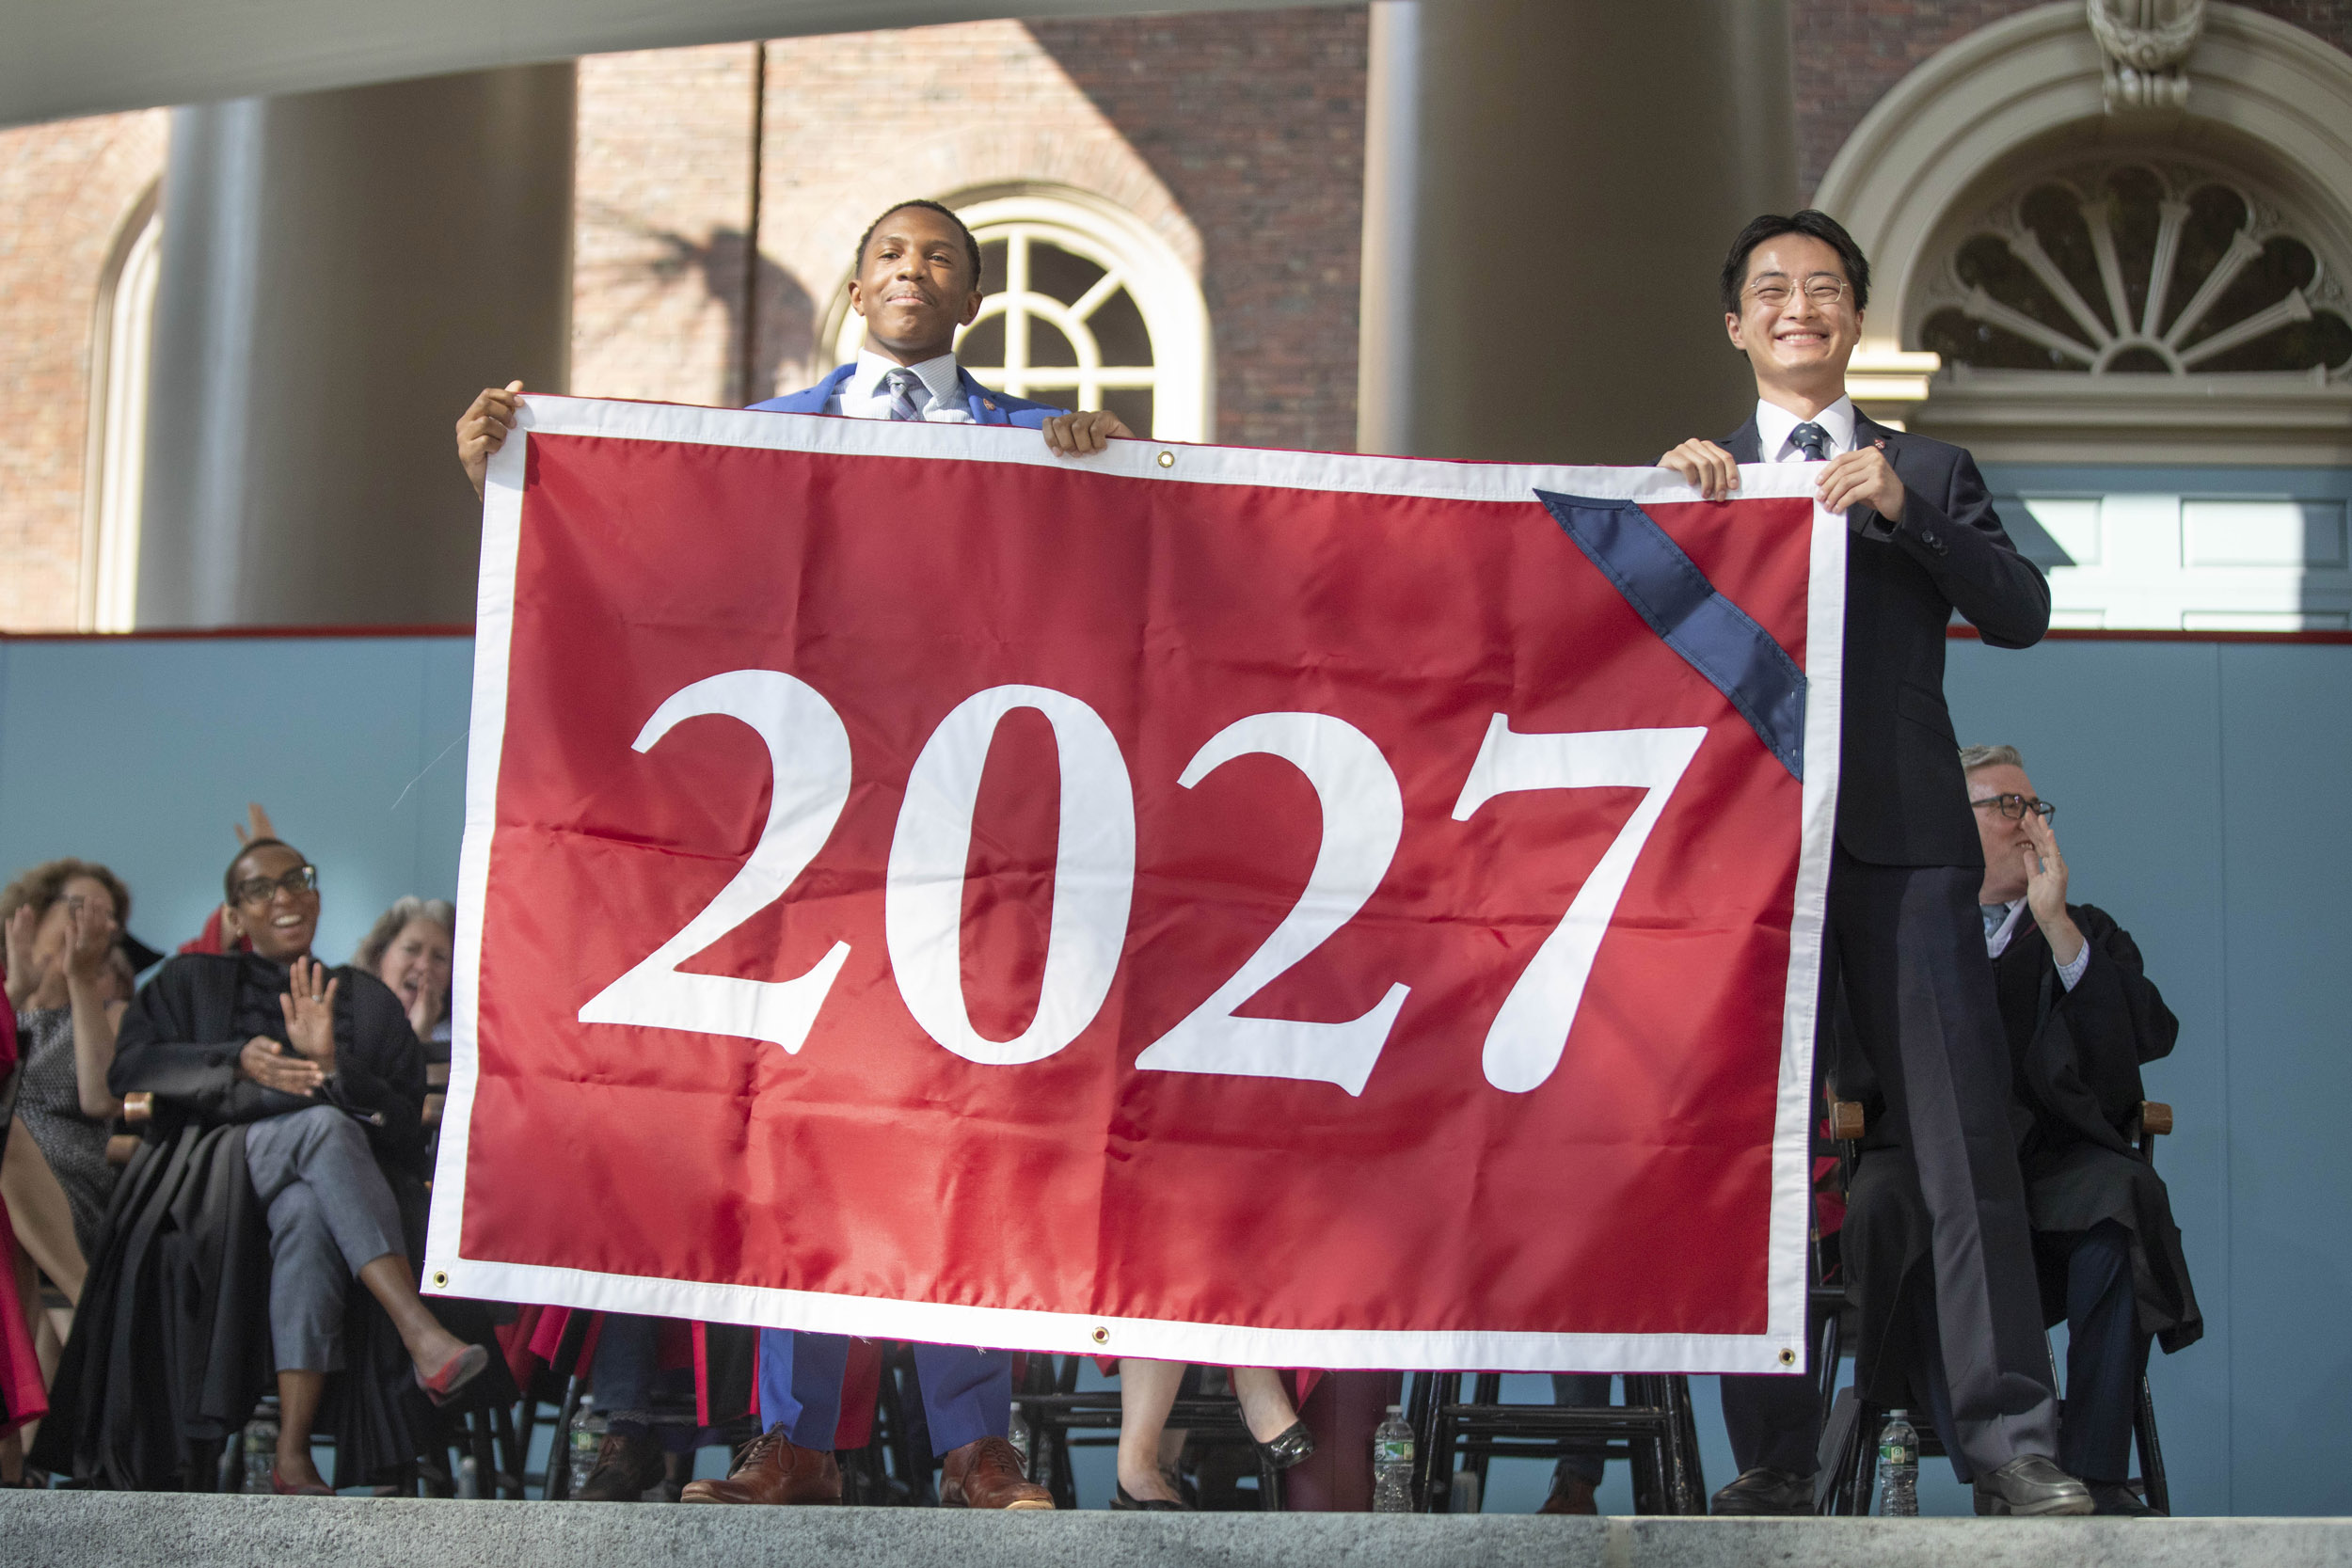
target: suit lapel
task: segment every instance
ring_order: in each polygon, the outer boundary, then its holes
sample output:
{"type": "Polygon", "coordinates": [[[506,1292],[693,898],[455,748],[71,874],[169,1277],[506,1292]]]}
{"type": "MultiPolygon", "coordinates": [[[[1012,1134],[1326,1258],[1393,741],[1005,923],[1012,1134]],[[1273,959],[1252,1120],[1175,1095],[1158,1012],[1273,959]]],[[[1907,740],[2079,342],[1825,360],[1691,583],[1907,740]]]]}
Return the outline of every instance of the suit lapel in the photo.
{"type": "Polygon", "coordinates": [[[994,396],[958,363],[959,380],[966,399],[968,411],[976,423],[993,425],[1009,424],[1009,416],[998,404],[994,396]]]}
{"type": "Polygon", "coordinates": [[[1724,446],[1740,464],[1755,464],[1763,461],[1760,449],[1760,437],[1755,419],[1752,415],[1747,421],[1724,441],[1724,446]]]}

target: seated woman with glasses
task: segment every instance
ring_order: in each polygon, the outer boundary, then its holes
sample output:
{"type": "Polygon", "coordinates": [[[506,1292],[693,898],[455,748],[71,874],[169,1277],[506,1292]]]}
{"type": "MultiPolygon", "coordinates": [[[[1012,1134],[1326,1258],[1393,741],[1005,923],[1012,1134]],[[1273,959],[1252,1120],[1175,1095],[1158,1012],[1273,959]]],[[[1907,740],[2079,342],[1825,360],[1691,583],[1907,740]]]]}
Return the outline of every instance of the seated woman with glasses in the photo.
{"type": "Polygon", "coordinates": [[[450,1015],[455,912],[451,901],[409,895],[400,898],[379,917],[353,955],[352,965],[379,978],[397,994],[429,1062],[446,1062],[450,1054],[451,1030],[450,1015]]]}
{"type": "MultiPolygon", "coordinates": [[[[151,1093],[162,1139],[151,1141],[124,1174],[125,1192],[58,1381],[75,1380],[80,1429],[70,1454],[74,1474],[124,1487],[170,1483],[154,1454],[174,1451],[182,1467],[199,1463],[189,1434],[241,1424],[259,1392],[261,1355],[274,1356],[280,1412],[272,1489],[281,1493],[326,1493],[309,1450],[330,1373],[343,1371],[337,1465],[347,1473],[394,1465],[418,1451],[400,1409],[405,1382],[439,1403],[485,1370],[489,1354],[452,1334],[420,1298],[413,1261],[423,1215],[423,1057],[398,996],[373,975],[351,966],[330,971],[310,957],[321,908],[315,869],[284,842],[262,838],[246,845],[224,877],[230,904],[251,952],[180,955],[158,972],[123,1018],[108,1086],[119,1095],[151,1093]],[[182,1330],[141,1346],[161,1275],[165,1315],[212,1326],[209,1337],[182,1330]],[[347,1290],[355,1277],[383,1312],[398,1348],[347,1290]],[[344,1433],[372,1433],[364,1458],[345,1451],[344,1433]],[[168,1449],[152,1426],[169,1420],[168,1449]],[[218,1256],[211,1275],[193,1263],[218,1256]]],[[[58,1457],[46,1429],[36,1460],[58,1457]]]]}

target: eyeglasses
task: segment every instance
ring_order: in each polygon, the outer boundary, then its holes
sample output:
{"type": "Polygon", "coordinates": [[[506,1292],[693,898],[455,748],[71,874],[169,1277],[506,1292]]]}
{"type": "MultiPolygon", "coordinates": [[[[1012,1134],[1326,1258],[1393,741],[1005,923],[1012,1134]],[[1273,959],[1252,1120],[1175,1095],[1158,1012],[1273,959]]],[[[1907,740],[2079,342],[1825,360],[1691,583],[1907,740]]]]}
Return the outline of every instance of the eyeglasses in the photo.
{"type": "Polygon", "coordinates": [[[2037,798],[2010,793],[1973,800],[1971,804],[1975,809],[1994,808],[2009,821],[2021,821],[2029,812],[2046,823],[2054,817],[2057,807],[2052,803],[2037,798]]]}
{"type": "MultiPolygon", "coordinates": [[[[1836,307],[1851,291],[1851,286],[1843,279],[1819,273],[1802,283],[1803,292],[1812,304],[1824,309],[1836,307]]],[[[1788,304],[1795,289],[1785,277],[1769,277],[1748,286],[1745,292],[1751,300],[1768,309],[1778,309],[1788,304]]]]}
{"type": "Polygon", "coordinates": [[[318,885],[315,866],[305,863],[276,879],[256,877],[238,883],[231,890],[237,902],[246,905],[260,905],[265,903],[279,890],[294,896],[314,890],[318,885]]]}

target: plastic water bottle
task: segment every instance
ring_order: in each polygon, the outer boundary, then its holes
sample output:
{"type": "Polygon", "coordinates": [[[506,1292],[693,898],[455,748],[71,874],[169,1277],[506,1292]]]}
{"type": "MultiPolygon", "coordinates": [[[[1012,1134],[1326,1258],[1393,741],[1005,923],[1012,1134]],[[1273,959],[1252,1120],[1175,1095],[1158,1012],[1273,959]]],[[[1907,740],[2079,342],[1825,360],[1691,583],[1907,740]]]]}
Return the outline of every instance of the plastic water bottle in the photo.
{"type": "Polygon", "coordinates": [[[577,1416],[567,1442],[567,1456],[569,1474],[568,1497],[575,1499],[580,1497],[589,1477],[594,1470],[606,1429],[605,1418],[583,1410],[577,1416]]]}
{"type": "Polygon", "coordinates": [[[1407,1513],[1412,1511],[1412,1476],[1415,1455],[1415,1440],[1411,1430],[1402,1418],[1400,1405],[1391,1404],[1373,1435],[1374,1513],[1407,1513]]]}
{"type": "Polygon", "coordinates": [[[274,1418],[264,1416],[252,1420],[245,1427],[243,1434],[244,1491],[249,1494],[269,1495],[273,1491],[271,1481],[280,1429],[274,1418]]]}
{"type": "Polygon", "coordinates": [[[1884,1517],[1917,1517],[1918,1437],[1904,1410],[1889,1410],[1880,1435],[1877,1483],[1879,1504],[1876,1513],[1884,1517]]]}

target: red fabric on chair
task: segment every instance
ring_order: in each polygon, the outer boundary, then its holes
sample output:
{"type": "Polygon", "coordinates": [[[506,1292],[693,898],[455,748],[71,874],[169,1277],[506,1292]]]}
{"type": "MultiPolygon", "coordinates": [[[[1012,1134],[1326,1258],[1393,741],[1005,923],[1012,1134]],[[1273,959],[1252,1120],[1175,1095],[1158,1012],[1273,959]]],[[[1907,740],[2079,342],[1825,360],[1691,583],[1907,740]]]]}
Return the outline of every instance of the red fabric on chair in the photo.
{"type": "Polygon", "coordinates": [[[844,1374],[840,1411],[834,1440],[836,1452],[866,1447],[871,1440],[883,1370],[882,1344],[868,1339],[854,1337],[850,1342],[849,1354],[844,1374]]]}
{"type": "MultiPolygon", "coordinates": [[[[47,1414],[48,1402],[31,1332],[19,1299],[13,1269],[16,1243],[5,1206],[0,1206],[0,1436],[47,1414]]],[[[0,1081],[15,1070],[18,1058],[14,1010],[0,995],[0,1081]]],[[[4,1142],[8,1130],[0,1126],[0,1142],[4,1142]]]]}

